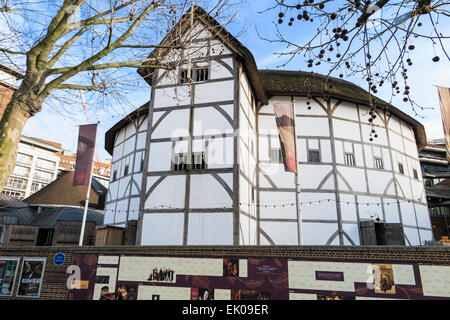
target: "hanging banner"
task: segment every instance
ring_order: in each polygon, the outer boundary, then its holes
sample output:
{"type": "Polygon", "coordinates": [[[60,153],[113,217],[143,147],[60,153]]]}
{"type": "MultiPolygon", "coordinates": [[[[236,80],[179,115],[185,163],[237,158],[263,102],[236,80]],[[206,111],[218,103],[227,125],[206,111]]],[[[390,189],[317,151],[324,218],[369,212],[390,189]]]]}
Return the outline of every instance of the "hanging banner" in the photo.
{"type": "Polygon", "coordinates": [[[441,87],[437,86],[438,90],[441,108],[443,125],[446,144],[447,153],[447,159],[450,163],[450,88],[441,87]]]}
{"type": "Polygon", "coordinates": [[[282,102],[274,102],[273,106],[276,117],[277,128],[278,130],[281,148],[285,169],[287,171],[297,173],[296,147],[295,136],[295,127],[294,112],[292,103],[282,102]]]}
{"type": "Polygon", "coordinates": [[[79,128],[79,132],[77,152],[75,170],[73,185],[87,185],[89,181],[92,165],[95,149],[96,134],[97,128],[97,124],[91,124],[87,125],[81,125],[79,128]]]}

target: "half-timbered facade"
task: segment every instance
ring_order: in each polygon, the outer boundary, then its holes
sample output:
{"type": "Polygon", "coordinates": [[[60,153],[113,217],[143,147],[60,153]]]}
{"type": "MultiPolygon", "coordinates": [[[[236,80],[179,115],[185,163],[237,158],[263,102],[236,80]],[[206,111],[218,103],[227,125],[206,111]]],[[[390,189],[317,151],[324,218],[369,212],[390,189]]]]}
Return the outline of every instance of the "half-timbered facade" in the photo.
{"type": "Polygon", "coordinates": [[[360,224],[366,220],[400,224],[407,245],[419,245],[432,237],[417,150],[425,144],[424,126],[395,108],[376,98],[378,116],[371,126],[368,121],[368,94],[360,88],[343,80],[331,79],[333,89],[324,90],[325,77],[302,72],[258,71],[251,53],[198,6],[194,11],[195,23],[191,24],[190,15],[185,15],[163,41],[163,45],[177,38],[178,49],[155,49],[150,56],[171,65],[170,69],[141,68],[139,72],[152,87],[150,101],[115,125],[106,133],[106,149],[113,155],[110,185],[106,202],[105,224],[123,226],[130,220],[138,220],[137,242],[143,245],[271,245],[305,244],[363,245],[360,224]],[[295,113],[298,175],[284,171],[278,134],[272,105],[274,101],[287,101],[294,104],[295,113]],[[373,129],[377,137],[370,142],[373,129]]]}

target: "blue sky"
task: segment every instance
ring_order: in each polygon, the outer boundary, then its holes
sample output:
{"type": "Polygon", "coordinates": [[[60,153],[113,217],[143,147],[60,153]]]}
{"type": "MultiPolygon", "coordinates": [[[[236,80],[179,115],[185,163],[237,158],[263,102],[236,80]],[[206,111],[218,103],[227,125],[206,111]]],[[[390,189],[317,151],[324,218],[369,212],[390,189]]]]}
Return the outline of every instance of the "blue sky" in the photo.
{"type": "MultiPolygon", "coordinates": [[[[97,139],[97,155],[103,159],[111,157],[104,149],[104,133],[128,113],[145,103],[150,98],[150,87],[142,81],[142,89],[128,96],[124,106],[116,106],[109,109],[89,110],[87,122],[86,116],[81,106],[73,106],[69,113],[67,106],[56,105],[55,103],[45,105],[42,111],[29,120],[25,126],[23,134],[62,143],[64,149],[76,150],[78,131],[77,125],[86,123],[100,121],[97,139]]],[[[429,42],[421,40],[415,41],[416,49],[411,57],[415,62],[408,75],[413,99],[421,106],[433,108],[420,111],[421,117],[414,117],[419,121],[424,124],[428,139],[443,138],[443,132],[437,91],[435,85],[450,87],[450,64],[437,46],[436,53],[441,56],[440,62],[434,64],[431,60],[435,53],[429,42]]],[[[274,0],[243,0],[240,10],[234,21],[226,28],[234,35],[244,33],[237,38],[253,53],[259,69],[274,69],[285,61],[273,53],[286,50],[284,45],[276,43],[270,43],[259,38],[255,30],[257,27],[259,33],[268,38],[274,38],[274,27],[272,23],[277,17],[277,11],[272,11],[261,14],[257,13],[273,5],[274,0]]],[[[314,31],[313,24],[306,22],[289,27],[285,27],[287,37],[297,43],[302,43],[310,38],[314,31]]],[[[292,70],[308,70],[304,57],[300,56],[281,69],[292,70]]],[[[392,100],[393,105],[412,116],[414,116],[410,105],[404,103],[401,95],[392,100]]],[[[363,76],[359,75],[346,79],[364,87],[366,83],[363,76]]],[[[377,96],[387,101],[391,99],[386,87],[378,91],[377,96]]],[[[450,22],[443,19],[440,23],[441,33],[450,29],[450,22]]],[[[313,70],[320,73],[327,73],[328,69],[322,66],[313,70]]],[[[341,72],[337,71],[332,75],[336,76],[341,72]]]]}

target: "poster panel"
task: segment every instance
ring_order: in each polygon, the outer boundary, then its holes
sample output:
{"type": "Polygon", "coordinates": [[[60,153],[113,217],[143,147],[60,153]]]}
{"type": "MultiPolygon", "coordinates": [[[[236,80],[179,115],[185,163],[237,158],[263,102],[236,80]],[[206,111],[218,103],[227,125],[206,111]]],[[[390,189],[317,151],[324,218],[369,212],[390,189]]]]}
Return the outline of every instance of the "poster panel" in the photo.
{"type": "Polygon", "coordinates": [[[18,264],[20,258],[0,257],[0,296],[12,296],[13,292],[13,289],[16,277],[18,264]]]}
{"type": "Polygon", "coordinates": [[[224,258],[223,261],[223,276],[226,277],[239,277],[239,259],[229,258],[224,258]]]}
{"type": "Polygon", "coordinates": [[[191,296],[190,300],[201,300],[205,301],[214,300],[214,290],[212,290],[208,288],[191,288],[191,296]]]}
{"type": "Polygon", "coordinates": [[[372,264],[372,268],[374,280],[375,293],[390,294],[395,294],[396,292],[393,269],[391,264],[372,264]]]}
{"type": "Polygon", "coordinates": [[[249,290],[232,290],[231,295],[231,300],[270,300],[270,292],[265,291],[249,290]]]}
{"type": "Polygon", "coordinates": [[[46,258],[24,258],[22,266],[18,288],[16,296],[19,297],[35,298],[39,298],[42,285],[43,278],[45,267],[46,262],[46,258]]]}
{"type": "Polygon", "coordinates": [[[120,284],[120,282],[117,286],[116,291],[114,296],[114,300],[137,300],[137,284],[120,284]]]}

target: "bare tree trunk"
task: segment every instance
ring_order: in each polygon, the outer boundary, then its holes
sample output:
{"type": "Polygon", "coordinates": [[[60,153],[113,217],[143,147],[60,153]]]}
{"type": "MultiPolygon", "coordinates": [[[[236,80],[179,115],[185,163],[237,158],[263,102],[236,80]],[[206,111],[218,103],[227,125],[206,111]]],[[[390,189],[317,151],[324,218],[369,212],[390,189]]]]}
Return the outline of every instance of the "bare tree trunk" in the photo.
{"type": "Polygon", "coordinates": [[[0,192],[1,192],[15,166],[18,146],[22,133],[22,131],[27,120],[38,111],[41,109],[42,103],[37,100],[39,99],[32,99],[36,96],[31,92],[25,92],[30,90],[24,90],[20,88],[15,93],[7,106],[0,123],[0,192]]]}

